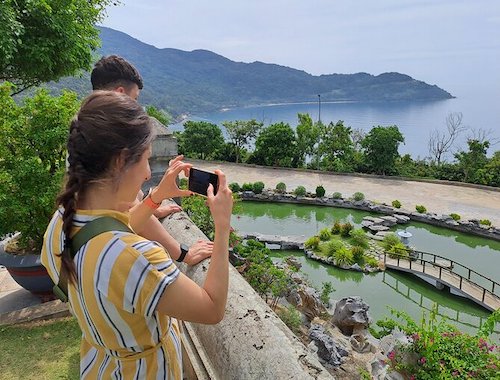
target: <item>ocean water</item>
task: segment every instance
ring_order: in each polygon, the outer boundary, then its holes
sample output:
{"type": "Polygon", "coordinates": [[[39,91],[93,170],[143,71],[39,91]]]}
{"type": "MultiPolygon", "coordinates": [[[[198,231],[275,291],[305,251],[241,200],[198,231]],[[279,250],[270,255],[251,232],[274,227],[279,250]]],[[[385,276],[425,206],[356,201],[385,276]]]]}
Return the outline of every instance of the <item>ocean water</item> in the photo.
{"type": "MultiPolygon", "coordinates": [[[[496,87],[492,85],[487,87],[478,85],[459,88],[452,94],[457,98],[435,101],[395,102],[321,102],[321,119],[322,123],[336,122],[340,120],[344,120],[344,125],[368,131],[374,126],[384,126],[397,125],[405,139],[405,143],[399,146],[399,154],[410,154],[414,159],[418,158],[422,159],[429,156],[428,143],[431,132],[437,130],[446,134],[446,118],[450,113],[461,112],[463,116],[462,124],[469,129],[461,134],[456,141],[453,150],[445,157],[449,161],[453,160],[453,153],[461,149],[467,149],[466,139],[481,131],[486,132],[491,145],[488,154],[500,149],[500,86],[496,87]]],[[[314,121],[318,120],[319,112],[319,103],[317,98],[308,103],[292,104],[280,104],[256,106],[222,110],[206,114],[192,115],[188,120],[203,120],[218,124],[223,129],[222,122],[229,120],[240,120],[255,119],[262,122],[266,125],[282,121],[288,123],[294,128],[298,122],[297,113],[309,113],[314,121]]],[[[171,125],[172,130],[183,131],[182,122],[171,125]]]]}

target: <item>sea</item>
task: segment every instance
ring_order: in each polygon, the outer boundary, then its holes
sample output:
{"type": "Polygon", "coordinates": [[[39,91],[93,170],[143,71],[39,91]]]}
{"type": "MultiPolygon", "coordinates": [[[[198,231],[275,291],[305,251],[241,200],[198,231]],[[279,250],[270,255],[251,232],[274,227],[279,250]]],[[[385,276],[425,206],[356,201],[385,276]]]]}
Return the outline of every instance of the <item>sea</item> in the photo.
{"type": "MultiPolygon", "coordinates": [[[[410,154],[413,159],[424,159],[429,157],[429,136],[434,131],[447,134],[446,118],[451,113],[462,113],[462,126],[468,127],[456,140],[454,145],[445,158],[449,162],[453,161],[453,154],[461,150],[467,150],[467,139],[481,136],[490,141],[489,157],[500,148],[500,86],[469,85],[456,88],[451,93],[455,98],[451,99],[432,101],[378,102],[319,102],[317,97],[302,103],[270,104],[229,109],[224,109],[214,112],[189,116],[187,120],[206,121],[218,124],[224,132],[222,121],[255,119],[267,125],[284,121],[294,128],[298,122],[297,113],[308,113],[315,122],[320,116],[323,123],[343,121],[344,125],[367,132],[374,126],[387,126],[396,125],[405,138],[405,142],[399,148],[399,154],[410,154]]],[[[169,126],[174,131],[182,131],[184,125],[180,122],[169,126]]]]}

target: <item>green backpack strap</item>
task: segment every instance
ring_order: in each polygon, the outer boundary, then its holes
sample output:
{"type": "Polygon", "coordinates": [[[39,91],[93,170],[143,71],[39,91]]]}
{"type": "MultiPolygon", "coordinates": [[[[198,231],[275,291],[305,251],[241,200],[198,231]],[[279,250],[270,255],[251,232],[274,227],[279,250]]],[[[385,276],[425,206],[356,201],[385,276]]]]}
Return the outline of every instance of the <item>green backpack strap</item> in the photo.
{"type": "MultiPolygon", "coordinates": [[[[132,233],[133,231],[124,223],[112,217],[104,216],[106,217],[100,217],[89,222],[78,231],[76,235],[72,238],[71,255],[73,259],[81,247],[93,238],[103,233],[111,231],[118,231],[132,233]]],[[[66,271],[61,267],[60,275],[58,284],[53,287],[53,292],[61,301],[66,302],[68,301],[67,291],[68,279],[66,271]]]]}

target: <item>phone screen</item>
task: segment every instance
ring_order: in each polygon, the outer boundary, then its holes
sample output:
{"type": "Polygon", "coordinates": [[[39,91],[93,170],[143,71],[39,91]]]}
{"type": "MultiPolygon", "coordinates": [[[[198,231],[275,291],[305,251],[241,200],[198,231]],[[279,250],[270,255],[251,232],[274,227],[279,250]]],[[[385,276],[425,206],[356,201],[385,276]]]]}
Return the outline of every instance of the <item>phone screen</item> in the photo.
{"type": "Polygon", "coordinates": [[[208,187],[210,183],[213,185],[214,195],[217,193],[218,187],[218,177],[216,174],[198,169],[192,168],[190,170],[188,184],[188,190],[192,191],[201,195],[207,196],[208,187]]]}

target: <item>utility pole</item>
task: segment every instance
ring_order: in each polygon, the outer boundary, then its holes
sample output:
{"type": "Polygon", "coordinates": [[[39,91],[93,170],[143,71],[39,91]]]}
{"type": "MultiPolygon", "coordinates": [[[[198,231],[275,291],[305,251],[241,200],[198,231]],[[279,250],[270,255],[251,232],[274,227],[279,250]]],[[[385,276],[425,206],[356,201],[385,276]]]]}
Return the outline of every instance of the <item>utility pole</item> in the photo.
{"type": "MultiPolygon", "coordinates": [[[[318,94],[318,128],[320,128],[321,124],[321,96],[322,95],[318,94]]],[[[320,142],[320,137],[318,134],[318,139],[317,156],[317,170],[320,170],[319,148],[320,142]]]]}
{"type": "Polygon", "coordinates": [[[322,95],[318,94],[318,111],[319,109],[318,116],[318,122],[321,123],[321,96],[322,95]]]}

